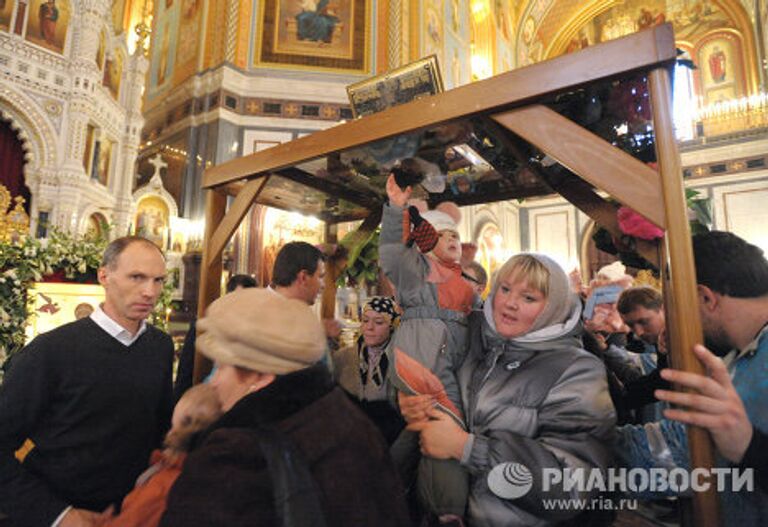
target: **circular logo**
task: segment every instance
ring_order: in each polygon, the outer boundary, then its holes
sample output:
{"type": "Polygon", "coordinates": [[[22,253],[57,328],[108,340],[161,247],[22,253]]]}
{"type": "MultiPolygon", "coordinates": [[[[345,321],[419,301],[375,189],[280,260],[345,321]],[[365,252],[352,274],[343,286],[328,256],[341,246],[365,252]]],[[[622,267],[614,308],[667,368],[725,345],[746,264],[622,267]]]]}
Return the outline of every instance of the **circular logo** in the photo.
{"type": "Polygon", "coordinates": [[[487,481],[489,489],[497,496],[504,499],[517,499],[527,494],[531,489],[533,485],[533,478],[531,472],[525,465],[518,463],[507,462],[495,466],[488,474],[487,481]]]}

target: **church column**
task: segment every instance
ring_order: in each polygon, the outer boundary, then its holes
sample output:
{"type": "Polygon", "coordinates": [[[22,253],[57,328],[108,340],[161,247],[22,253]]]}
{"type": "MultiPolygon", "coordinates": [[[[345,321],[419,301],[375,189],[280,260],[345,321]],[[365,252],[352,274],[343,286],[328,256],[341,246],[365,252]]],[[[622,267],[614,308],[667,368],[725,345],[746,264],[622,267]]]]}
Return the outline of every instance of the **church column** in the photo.
{"type": "Polygon", "coordinates": [[[78,28],[73,36],[70,67],[74,80],[69,109],[67,141],[65,167],[72,175],[79,174],[85,176],[83,157],[88,117],[93,107],[93,93],[101,83],[102,77],[95,60],[99,44],[100,27],[108,15],[111,3],[107,0],[87,0],[80,4],[80,9],[76,15],[80,22],[72,27],[78,28]]]}
{"type": "Polygon", "coordinates": [[[142,46],[137,46],[137,50],[126,62],[125,73],[121,98],[121,102],[126,111],[126,122],[121,143],[120,164],[116,168],[116,186],[112,189],[116,196],[114,215],[114,236],[126,235],[132,220],[130,216],[133,205],[132,193],[136,175],[136,162],[140,140],[140,136],[144,123],[142,115],[142,93],[149,64],[144,54],[142,46]]]}
{"type": "Polygon", "coordinates": [[[66,145],[64,149],[66,156],[56,176],[59,187],[50,220],[52,225],[73,233],[77,230],[82,193],[80,189],[88,181],[83,162],[89,117],[93,110],[94,100],[94,92],[101,83],[101,74],[95,60],[99,43],[99,36],[103,21],[107,18],[111,3],[107,0],[87,0],[82,2],[75,14],[78,23],[71,25],[76,29],[73,35],[70,58],[70,70],[72,74],[73,82],[67,113],[66,145]]]}
{"type": "Polygon", "coordinates": [[[391,0],[389,6],[389,13],[388,33],[387,37],[388,41],[388,67],[390,70],[399,67],[402,63],[401,57],[402,35],[402,0],[391,0]]]}

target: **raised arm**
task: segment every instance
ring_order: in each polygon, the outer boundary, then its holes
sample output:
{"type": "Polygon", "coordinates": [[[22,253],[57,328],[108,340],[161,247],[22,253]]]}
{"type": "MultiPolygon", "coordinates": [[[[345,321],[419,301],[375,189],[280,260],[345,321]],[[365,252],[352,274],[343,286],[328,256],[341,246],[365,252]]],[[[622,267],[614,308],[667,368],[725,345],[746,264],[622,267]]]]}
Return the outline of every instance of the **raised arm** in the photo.
{"type": "Polygon", "coordinates": [[[429,263],[415,246],[408,246],[403,243],[403,211],[410,193],[410,186],[404,190],[399,187],[395,181],[394,176],[390,175],[387,181],[387,191],[391,202],[384,205],[379,250],[380,264],[386,275],[393,283],[398,292],[420,287],[424,282],[429,272],[429,263]]]}

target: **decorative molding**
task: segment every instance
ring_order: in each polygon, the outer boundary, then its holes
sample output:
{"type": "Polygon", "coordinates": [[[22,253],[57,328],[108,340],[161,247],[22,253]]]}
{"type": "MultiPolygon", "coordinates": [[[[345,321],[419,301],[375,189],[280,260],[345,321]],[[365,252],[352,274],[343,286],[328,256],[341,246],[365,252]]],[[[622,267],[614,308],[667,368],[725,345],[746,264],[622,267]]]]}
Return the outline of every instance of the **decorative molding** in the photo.
{"type": "Polygon", "coordinates": [[[166,111],[159,120],[156,116],[153,122],[148,122],[142,133],[142,141],[154,141],[163,136],[171,129],[175,129],[174,125],[190,117],[196,117],[223,109],[238,115],[304,120],[336,122],[352,118],[350,105],[322,102],[271,98],[243,97],[226,90],[221,90],[203,96],[186,100],[166,111]]]}
{"type": "Polygon", "coordinates": [[[753,156],[731,159],[709,163],[683,167],[683,174],[685,178],[689,178],[693,180],[703,178],[715,176],[724,176],[764,170],[768,167],[768,155],[753,156]]]}
{"type": "Polygon", "coordinates": [[[55,166],[57,159],[56,151],[57,135],[54,131],[55,127],[43,114],[38,106],[25,94],[18,91],[7,85],[0,85],[0,103],[6,103],[0,109],[3,116],[10,120],[14,129],[18,132],[27,152],[26,157],[30,169],[34,170],[44,166],[55,166]]]}
{"type": "Polygon", "coordinates": [[[402,0],[390,0],[389,9],[389,19],[387,39],[388,43],[387,55],[388,69],[392,69],[397,68],[402,65],[401,47],[402,33],[402,0]]]}

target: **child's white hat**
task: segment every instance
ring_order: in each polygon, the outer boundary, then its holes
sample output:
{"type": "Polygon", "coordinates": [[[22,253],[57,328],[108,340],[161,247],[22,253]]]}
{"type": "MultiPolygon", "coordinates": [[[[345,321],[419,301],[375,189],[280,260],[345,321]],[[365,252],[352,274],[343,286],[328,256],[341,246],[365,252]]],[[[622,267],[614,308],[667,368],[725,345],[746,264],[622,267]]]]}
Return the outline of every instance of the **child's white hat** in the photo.
{"type": "Polygon", "coordinates": [[[422,218],[429,222],[434,227],[437,232],[448,230],[458,232],[457,224],[452,217],[444,212],[437,210],[429,210],[429,211],[421,213],[422,218]]]}

